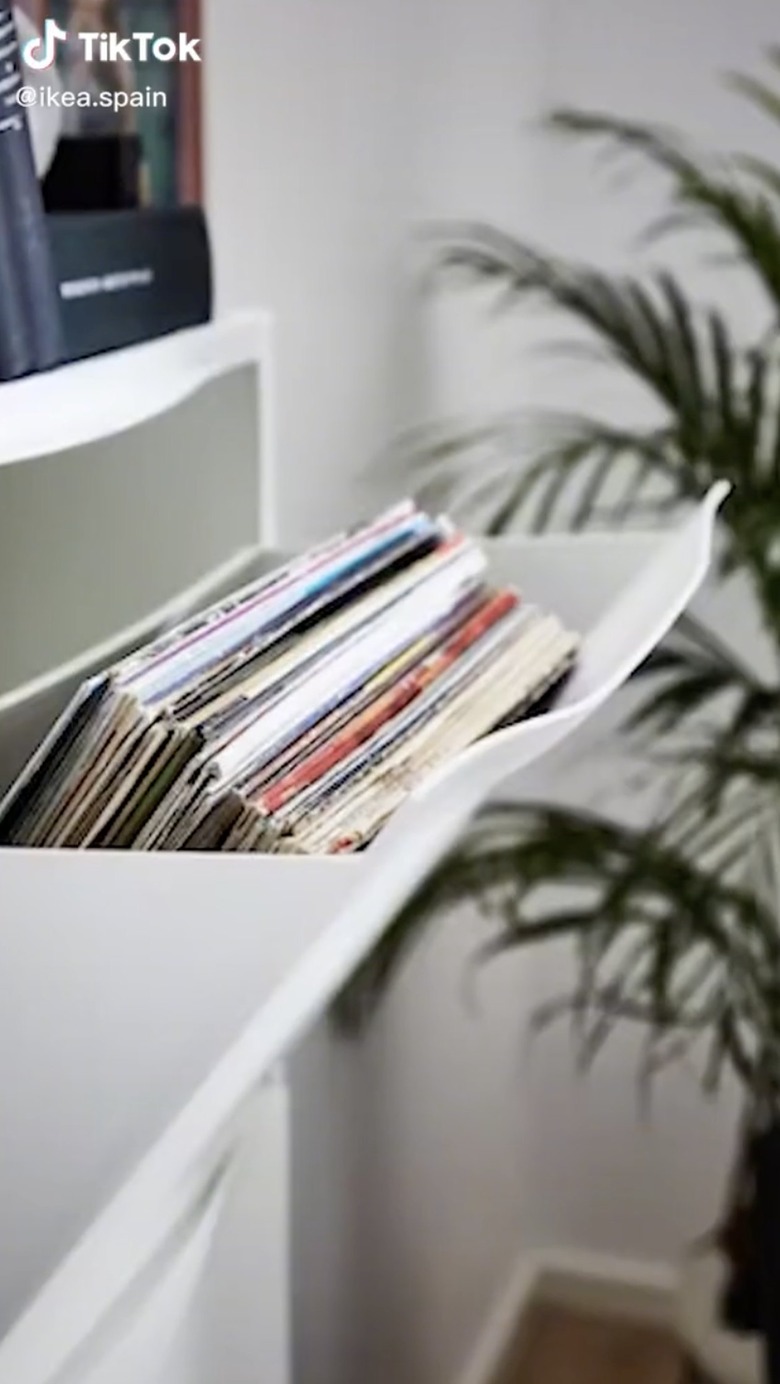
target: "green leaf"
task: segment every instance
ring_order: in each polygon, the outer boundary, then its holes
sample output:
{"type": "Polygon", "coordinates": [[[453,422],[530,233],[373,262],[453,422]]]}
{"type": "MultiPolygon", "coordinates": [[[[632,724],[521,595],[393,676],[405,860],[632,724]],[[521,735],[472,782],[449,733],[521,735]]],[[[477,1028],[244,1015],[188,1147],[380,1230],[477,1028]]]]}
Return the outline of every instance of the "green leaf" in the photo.
{"type": "Polygon", "coordinates": [[[734,72],[727,75],[727,79],[731,87],[752,102],[760,112],[764,114],[774,122],[780,123],[780,94],[764,82],[748,74],[734,72]]]}
{"type": "Polygon", "coordinates": [[[757,182],[763,185],[770,194],[780,198],[780,169],[768,161],[757,156],[748,154],[735,154],[732,160],[736,169],[744,171],[757,182]]]}
{"type": "Polygon", "coordinates": [[[649,694],[629,718],[628,728],[633,731],[650,727],[654,734],[664,734],[679,727],[680,722],[694,714],[698,717],[705,705],[732,688],[732,679],[718,670],[701,668],[684,672],[667,681],[662,688],[649,694]]]}
{"type": "MultiPolygon", "coordinates": [[[[635,153],[666,173],[671,181],[672,211],[663,221],[672,230],[706,226],[720,233],[730,241],[749,270],[755,274],[776,311],[780,309],[780,230],[773,206],[758,188],[743,188],[737,180],[735,162],[722,159],[716,169],[709,167],[693,154],[678,134],[664,128],[621,119],[602,112],[563,109],[553,112],[548,123],[552,129],[565,134],[599,141],[618,153],[635,153]]],[[[736,77],[732,83],[753,100],[760,99],[767,114],[779,97],[754,79],[736,77]]],[[[766,186],[766,175],[755,180],[766,186]]]]}

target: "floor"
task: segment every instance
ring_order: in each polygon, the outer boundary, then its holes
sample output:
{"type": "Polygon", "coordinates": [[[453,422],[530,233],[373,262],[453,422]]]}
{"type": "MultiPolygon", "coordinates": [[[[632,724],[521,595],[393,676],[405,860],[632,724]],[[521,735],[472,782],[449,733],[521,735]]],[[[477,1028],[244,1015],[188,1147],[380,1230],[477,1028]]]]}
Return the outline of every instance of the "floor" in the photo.
{"type": "Polygon", "coordinates": [[[497,1384],[681,1384],[683,1376],[681,1356],[673,1338],[660,1329],[618,1321],[606,1321],[550,1304],[536,1305],[525,1322],[517,1345],[497,1384]]]}

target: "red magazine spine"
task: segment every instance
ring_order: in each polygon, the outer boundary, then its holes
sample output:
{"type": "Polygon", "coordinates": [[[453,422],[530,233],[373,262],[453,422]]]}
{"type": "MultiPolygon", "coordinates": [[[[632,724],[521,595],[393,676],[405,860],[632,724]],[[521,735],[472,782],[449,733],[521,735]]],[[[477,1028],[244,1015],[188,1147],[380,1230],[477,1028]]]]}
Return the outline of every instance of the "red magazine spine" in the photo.
{"type": "Polygon", "coordinates": [[[506,591],[491,597],[440,650],[434,654],[415,672],[409,675],[371,706],[327,746],[305,760],[289,775],[262,795],[257,804],[260,810],[270,815],[277,812],[299,793],[310,786],[355,751],[424,692],[434,681],[443,676],[466,651],[518,605],[519,599],[512,591],[506,591]]]}

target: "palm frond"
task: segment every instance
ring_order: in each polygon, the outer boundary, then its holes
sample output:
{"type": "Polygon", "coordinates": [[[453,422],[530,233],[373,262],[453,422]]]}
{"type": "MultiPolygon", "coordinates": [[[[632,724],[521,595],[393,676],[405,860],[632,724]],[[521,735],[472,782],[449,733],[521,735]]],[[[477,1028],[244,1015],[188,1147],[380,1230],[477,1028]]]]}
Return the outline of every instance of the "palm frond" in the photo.
{"type": "Polygon", "coordinates": [[[745,97],[763,114],[776,123],[780,123],[780,93],[766,82],[749,74],[737,72],[728,73],[727,79],[732,88],[745,97]]]}
{"type": "MultiPolygon", "coordinates": [[[[677,230],[703,226],[721,233],[730,241],[745,266],[757,277],[775,311],[780,311],[780,224],[777,205],[769,190],[766,169],[753,178],[752,185],[740,183],[738,172],[751,172],[749,163],[721,159],[714,168],[695,155],[678,134],[660,127],[623,119],[601,112],[561,108],[550,114],[549,128],[560,133],[601,142],[616,153],[635,153],[670,177],[672,211],[659,222],[659,230],[677,230]]],[[[733,78],[734,84],[755,100],[761,90],[768,104],[774,93],[751,78],[733,78]]]]}
{"type": "Polygon", "coordinates": [[[744,742],[747,737],[776,722],[780,703],[780,689],[763,684],[729,647],[691,615],[687,613],[664,644],[650,655],[635,676],[640,681],[650,681],[650,685],[625,723],[629,731],[641,730],[662,737],[679,730],[692,718],[699,722],[704,712],[726,704],[729,712],[722,715],[723,728],[718,733],[731,742],[737,737],[744,742]]]}
{"type": "Polygon", "coordinates": [[[694,715],[698,719],[710,703],[733,690],[733,679],[719,670],[706,667],[678,670],[674,676],[665,678],[660,689],[654,689],[632,713],[627,723],[629,731],[648,730],[654,735],[663,735],[678,729],[683,722],[694,715]]]}
{"type": "Polygon", "coordinates": [[[743,153],[738,153],[732,156],[734,166],[738,172],[745,173],[774,197],[780,198],[780,169],[767,160],[755,155],[743,153]]]}
{"type": "MultiPolygon", "coordinates": [[[[701,324],[697,313],[679,282],[667,271],[645,282],[626,276],[612,276],[591,267],[550,256],[493,227],[477,223],[450,226],[443,244],[441,260],[443,268],[502,283],[514,303],[535,297],[591,332],[632,379],[643,385],[668,417],[680,455],[686,464],[686,490],[692,497],[711,482],[715,473],[710,443],[714,423],[732,425],[745,414],[744,392],[736,381],[743,360],[724,319],[713,310],[701,324]]],[[[735,466],[725,445],[716,474],[733,480],[735,466]]]]}
{"type": "MultiPolygon", "coordinates": [[[[701,1034],[716,1025],[728,1059],[738,1071],[749,1065],[754,1082],[763,1040],[775,1020],[766,992],[755,980],[762,970],[775,974],[780,960],[780,935],[775,918],[752,892],[693,862],[679,851],[663,829],[633,829],[592,813],[539,805],[503,804],[487,810],[463,845],[443,862],[427,882],[421,897],[402,913],[343,997],[338,1011],[341,1022],[352,1028],[380,1001],[388,983],[419,938],[420,909],[430,918],[447,913],[454,900],[467,896],[475,902],[491,930],[484,952],[486,959],[550,938],[570,936],[579,940],[581,960],[580,979],[563,1006],[576,1017],[584,1055],[591,1060],[616,1025],[626,1017],[649,1024],[651,1033],[648,1059],[653,1066],[669,1047],[670,1039],[701,1034]],[[746,1054],[743,1038],[746,1023],[759,1038],[746,1054]]],[[[541,1011],[544,1022],[561,1010],[558,1003],[541,1011]]]]}
{"type": "MultiPolygon", "coordinates": [[[[579,966],[573,992],[544,1005],[538,1021],[570,1015],[586,1062],[594,1058],[618,1023],[640,1022],[648,1029],[643,1071],[647,1077],[706,1039],[702,1080],[714,1086],[729,1066],[754,1096],[780,1102],[780,689],[762,681],[730,647],[730,631],[713,631],[687,616],[641,671],[626,745],[644,769],[637,786],[650,802],[650,823],[639,827],[582,809],[502,803],[486,810],[395,921],[338,1006],[341,1021],[354,1028],[372,1012],[429,921],[444,922],[454,904],[474,901],[486,925],[485,958],[552,938],[571,938],[579,966]]],[[[561,134],[595,142],[610,159],[628,157],[665,174],[669,199],[655,232],[695,226],[716,232],[753,274],[767,301],[767,319],[747,338],[715,304],[697,304],[678,277],[666,271],[619,275],[553,255],[480,221],[439,229],[442,268],[495,287],[507,311],[538,302],[574,327],[574,358],[586,350],[644,391],[655,421],[620,426],[606,418],[558,412],[545,416],[542,443],[494,420],[489,458],[478,435],[471,473],[480,486],[490,532],[503,532],[519,521],[532,530],[658,515],[696,499],[716,480],[729,480],[733,494],[722,516],[719,573],[747,575],[775,652],[780,645],[780,164],[742,153],[707,158],[674,131],[593,111],[558,110],[550,123],[561,134]]],[[[731,85],[767,117],[780,122],[780,90],[772,80],[736,75],[731,85]]],[[[455,439],[432,451],[425,464],[439,479],[464,460],[455,439]]],[[[773,69],[780,69],[780,47],[767,54],[773,69]]]]}
{"type": "Polygon", "coordinates": [[[535,298],[561,311],[593,333],[614,359],[647,388],[658,403],[680,420],[697,417],[696,400],[702,373],[698,346],[691,329],[692,310],[682,289],[668,273],[658,280],[656,295],[640,280],[609,275],[591,267],[555,258],[485,223],[462,223],[443,230],[442,267],[502,285],[509,303],[535,298]]]}
{"type": "Polygon", "coordinates": [[[757,681],[752,668],[732,646],[713,628],[697,616],[692,610],[688,608],[679,618],[674,628],[674,638],[685,642],[691,649],[699,651],[724,667],[732,670],[735,676],[743,685],[754,686],[757,681]]]}
{"type": "Polygon", "coordinates": [[[607,498],[613,478],[631,487],[631,502],[636,505],[641,495],[648,498],[649,507],[661,510],[673,500],[678,502],[692,497],[688,475],[675,456],[673,439],[668,429],[636,430],[621,429],[604,420],[573,415],[547,415],[548,442],[529,459],[519,459],[517,476],[511,475],[486,528],[489,534],[502,534],[521,518],[532,532],[545,531],[554,521],[564,519],[575,531],[584,527],[598,514],[605,520],[618,505],[607,498]]]}
{"type": "Polygon", "coordinates": [[[678,281],[666,271],[643,282],[552,257],[493,227],[470,223],[452,227],[442,255],[443,267],[503,284],[507,297],[519,304],[535,297],[591,332],[632,380],[643,385],[665,416],[652,431],[617,429],[598,419],[583,420],[567,435],[555,437],[539,454],[517,458],[489,525],[493,533],[509,527],[536,494],[538,506],[532,522],[538,528],[548,523],[572,493],[567,478],[577,481],[581,498],[573,511],[577,528],[591,521],[615,474],[626,476],[627,457],[636,469],[618,513],[627,513],[660,476],[667,485],[660,498],[697,499],[718,479],[727,479],[734,491],[722,519],[729,542],[721,557],[724,576],[744,565],[750,570],[767,623],[772,629],[780,623],[780,575],[773,555],[780,519],[780,494],[776,480],[780,465],[780,356],[772,340],[763,349],[738,347],[723,315],[713,308],[699,314],[678,281]]]}

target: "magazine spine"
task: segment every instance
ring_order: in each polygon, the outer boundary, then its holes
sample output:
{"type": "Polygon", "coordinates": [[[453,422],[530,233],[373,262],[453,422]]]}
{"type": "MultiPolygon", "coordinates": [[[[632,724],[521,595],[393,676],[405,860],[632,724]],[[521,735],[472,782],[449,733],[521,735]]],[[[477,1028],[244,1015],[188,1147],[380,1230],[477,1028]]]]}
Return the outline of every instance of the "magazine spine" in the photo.
{"type": "Polygon", "coordinates": [[[269,789],[260,800],[259,807],[270,815],[278,811],[301,791],[310,786],[356,750],[403,711],[452,666],[474,644],[518,604],[514,593],[499,593],[485,604],[445,647],[430,657],[421,668],[409,675],[350,725],[328,745],[312,756],[279,784],[269,789]]]}

